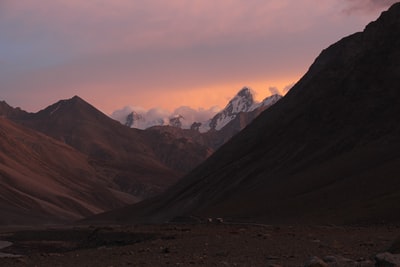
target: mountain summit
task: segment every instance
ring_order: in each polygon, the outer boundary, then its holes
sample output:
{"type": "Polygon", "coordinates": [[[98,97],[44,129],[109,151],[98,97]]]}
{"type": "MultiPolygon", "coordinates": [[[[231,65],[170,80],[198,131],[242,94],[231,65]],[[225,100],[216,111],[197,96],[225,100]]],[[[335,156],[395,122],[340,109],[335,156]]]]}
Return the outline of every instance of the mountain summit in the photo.
{"type": "Polygon", "coordinates": [[[103,215],[97,218],[109,220],[130,221],[148,221],[159,222],[172,219],[177,216],[221,217],[227,220],[272,223],[363,223],[400,222],[400,211],[398,207],[400,200],[400,92],[400,3],[396,3],[377,20],[369,24],[363,32],[357,33],[343,39],[324,50],[301,79],[283,99],[260,115],[247,127],[223,146],[204,163],[190,173],[163,195],[135,206],[103,215]]]}
{"type": "Polygon", "coordinates": [[[209,123],[210,129],[215,130],[219,130],[223,128],[227,124],[235,118],[238,113],[251,111],[254,105],[253,95],[249,88],[245,87],[239,91],[235,97],[231,100],[229,102],[225,108],[220,112],[213,117],[209,123]]]}
{"type": "Polygon", "coordinates": [[[259,103],[254,101],[252,92],[249,88],[245,87],[239,91],[235,97],[231,100],[229,102],[225,108],[214,116],[210,121],[208,125],[211,130],[215,130],[219,131],[224,127],[230,122],[236,118],[239,113],[246,113],[251,112],[257,109],[262,109],[263,110],[271,106],[283,97],[276,94],[268,97],[259,103]]]}
{"type": "MultiPolygon", "coordinates": [[[[193,115],[188,117],[184,114],[180,114],[178,110],[168,116],[165,112],[160,112],[157,116],[157,112],[149,111],[138,111],[136,110],[125,112],[131,108],[127,108],[115,112],[110,116],[131,128],[146,129],[155,126],[170,126],[185,129],[195,129],[200,132],[204,133],[210,131],[219,131],[233,120],[234,120],[239,113],[249,113],[258,110],[257,115],[266,108],[271,106],[277,102],[282,96],[276,94],[266,98],[261,103],[254,100],[252,91],[249,87],[244,87],[229,101],[225,108],[216,114],[212,112],[214,116],[203,121],[198,121],[192,119],[193,115]]],[[[250,116],[252,119],[256,116],[250,116]]],[[[189,109],[191,108],[185,107],[183,107],[189,109]]]]}
{"type": "Polygon", "coordinates": [[[23,117],[28,115],[28,113],[24,111],[19,108],[15,108],[11,107],[8,103],[4,101],[0,101],[0,115],[3,116],[10,118],[18,118],[23,117]]]}

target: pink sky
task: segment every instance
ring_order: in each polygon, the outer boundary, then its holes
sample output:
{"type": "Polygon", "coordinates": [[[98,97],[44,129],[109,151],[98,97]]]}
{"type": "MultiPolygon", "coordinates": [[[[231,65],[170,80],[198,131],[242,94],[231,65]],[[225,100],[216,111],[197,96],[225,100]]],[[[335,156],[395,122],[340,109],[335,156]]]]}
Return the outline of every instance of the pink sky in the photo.
{"type": "Polygon", "coordinates": [[[345,36],[363,29],[367,23],[377,18],[381,12],[397,1],[373,0],[268,0],[223,0],[219,1],[197,0],[121,0],[113,1],[39,0],[23,1],[1,0],[0,5],[0,99],[29,111],[36,111],[60,99],[79,95],[107,114],[126,105],[139,106],[146,108],[158,107],[171,110],[183,105],[207,108],[217,105],[223,107],[229,99],[245,85],[257,92],[257,98],[262,99],[270,94],[269,87],[276,87],[281,90],[286,86],[295,82],[303,75],[320,51],[345,36]]]}

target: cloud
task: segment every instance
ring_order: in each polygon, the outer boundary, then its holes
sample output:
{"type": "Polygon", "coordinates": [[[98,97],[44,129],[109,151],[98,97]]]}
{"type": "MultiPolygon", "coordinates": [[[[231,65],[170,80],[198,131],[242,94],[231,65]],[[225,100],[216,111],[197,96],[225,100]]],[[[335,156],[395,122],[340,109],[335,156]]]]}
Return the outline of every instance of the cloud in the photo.
{"type": "Polygon", "coordinates": [[[169,114],[171,113],[161,108],[152,108],[143,114],[148,122],[154,122],[163,121],[164,123],[168,123],[168,121],[171,115],[169,114]]]}
{"type": "Polygon", "coordinates": [[[122,0],[110,1],[43,0],[39,1],[6,1],[2,7],[4,14],[0,19],[3,24],[12,26],[12,31],[1,32],[15,41],[29,41],[53,43],[51,48],[59,51],[72,50],[77,53],[87,52],[94,53],[103,53],[118,50],[132,51],[132,49],[153,49],[158,47],[179,49],[196,45],[215,45],[246,40],[263,39],[271,33],[281,33],[296,32],[313,26],[312,20],[319,16],[318,12],[327,13],[332,1],[321,1],[317,2],[310,0],[294,1],[288,0],[258,0],[244,1],[240,0],[220,1],[195,0],[191,1],[183,0],[156,0],[140,1],[122,0]],[[305,7],[312,6],[312,12],[305,7]],[[300,10],[309,10],[304,13],[300,10]],[[286,17],[291,19],[281,19],[286,17]]]}
{"type": "MultiPolygon", "coordinates": [[[[227,98],[244,85],[271,84],[281,86],[300,77],[322,49],[342,37],[359,30],[375,16],[346,16],[341,11],[345,7],[360,6],[362,1],[352,0],[340,0],[340,5],[334,0],[319,1],[311,0],[294,1],[290,0],[237,0],[221,1],[199,0],[129,0],[99,1],[58,0],[22,1],[0,0],[0,85],[2,96],[21,106],[33,111],[61,98],[67,98],[76,94],[90,100],[95,106],[108,113],[126,104],[126,99],[134,99],[136,103],[147,108],[156,106],[172,110],[184,104],[194,107],[209,107],[213,105],[224,105],[227,98]]],[[[378,2],[369,0],[374,6],[379,6],[378,2]]]]}
{"type": "Polygon", "coordinates": [[[125,106],[123,108],[113,111],[110,117],[122,123],[125,123],[126,121],[127,116],[135,110],[137,112],[141,113],[146,112],[144,108],[138,107],[125,106]]]}
{"type": "Polygon", "coordinates": [[[278,94],[280,94],[280,92],[278,88],[274,86],[270,86],[268,89],[271,95],[278,94]]]}
{"type": "Polygon", "coordinates": [[[148,110],[138,107],[126,106],[122,108],[114,111],[110,116],[112,118],[124,124],[126,121],[128,114],[134,111],[142,116],[143,121],[137,123],[135,127],[142,129],[157,125],[166,125],[169,123],[169,119],[175,117],[179,115],[183,117],[181,120],[182,124],[182,128],[189,129],[193,122],[204,122],[212,118],[219,110],[216,106],[209,109],[194,109],[187,106],[182,106],[176,109],[172,112],[159,108],[152,108],[148,110]]]}
{"type": "Polygon", "coordinates": [[[290,91],[295,84],[296,83],[293,83],[289,84],[285,86],[284,87],[282,90],[283,94],[285,94],[290,91]]]}
{"type": "Polygon", "coordinates": [[[346,6],[344,10],[344,12],[348,14],[359,13],[372,13],[386,9],[395,3],[400,2],[397,0],[345,0],[345,4],[346,6]]]}
{"type": "Polygon", "coordinates": [[[182,123],[184,128],[189,128],[192,124],[194,122],[204,122],[210,119],[219,111],[219,107],[214,107],[207,109],[200,108],[196,110],[187,106],[182,106],[176,109],[173,111],[172,116],[179,115],[183,116],[183,118],[182,123]]]}

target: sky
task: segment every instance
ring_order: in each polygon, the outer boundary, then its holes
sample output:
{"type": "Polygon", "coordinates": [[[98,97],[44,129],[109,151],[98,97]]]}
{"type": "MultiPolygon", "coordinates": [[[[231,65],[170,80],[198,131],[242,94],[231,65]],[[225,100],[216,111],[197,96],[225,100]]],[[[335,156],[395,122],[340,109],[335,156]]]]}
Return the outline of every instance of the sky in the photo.
{"type": "Polygon", "coordinates": [[[145,109],[158,108],[171,111],[182,106],[204,111],[222,107],[244,86],[252,87],[258,101],[275,92],[282,93],[302,76],[322,50],[343,37],[363,29],[370,22],[378,18],[379,14],[396,1],[386,0],[215,0],[89,0],[85,1],[69,0],[0,0],[0,99],[15,107],[19,106],[25,110],[35,112],[61,99],[68,99],[77,94],[108,115],[127,106],[145,109]]]}

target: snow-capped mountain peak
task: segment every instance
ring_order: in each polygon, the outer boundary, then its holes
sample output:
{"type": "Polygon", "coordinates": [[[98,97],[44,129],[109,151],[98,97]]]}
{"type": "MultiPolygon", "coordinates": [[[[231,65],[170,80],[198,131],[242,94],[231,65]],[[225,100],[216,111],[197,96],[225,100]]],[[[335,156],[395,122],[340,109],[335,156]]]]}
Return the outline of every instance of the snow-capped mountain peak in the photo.
{"type": "Polygon", "coordinates": [[[229,113],[235,114],[241,112],[245,112],[249,110],[254,103],[253,95],[250,89],[246,87],[245,87],[239,91],[235,97],[231,100],[229,102],[225,108],[229,113]]]}
{"type": "Polygon", "coordinates": [[[215,115],[211,120],[209,124],[211,130],[219,130],[235,118],[238,113],[242,112],[246,112],[250,111],[255,103],[253,97],[253,95],[250,89],[246,87],[240,90],[232,100],[230,100],[226,107],[220,112],[215,115]]]}
{"type": "Polygon", "coordinates": [[[209,115],[207,116],[193,116],[193,114],[199,114],[199,112],[188,107],[183,106],[177,109],[172,113],[159,109],[152,109],[147,111],[143,109],[133,109],[129,107],[114,112],[111,116],[127,126],[133,128],[146,129],[153,126],[163,126],[167,125],[184,129],[191,129],[203,133],[212,130],[219,131],[230,122],[235,119],[238,114],[242,112],[252,112],[258,109],[262,108],[264,109],[276,103],[283,96],[277,95],[273,95],[264,99],[261,103],[254,100],[253,93],[251,89],[247,87],[243,87],[228,103],[225,108],[217,113],[213,110],[204,111],[209,115]]]}
{"type": "MultiPolygon", "coordinates": [[[[223,110],[218,113],[210,120],[209,124],[209,130],[220,130],[236,117],[240,112],[251,112],[257,109],[261,108],[265,109],[271,106],[283,97],[281,95],[275,94],[266,98],[261,102],[254,101],[253,95],[251,89],[244,87],[237,94],[227,105],[223,110]]],[[[204,131],[207,128],[199,128],[204,131]]]]}

